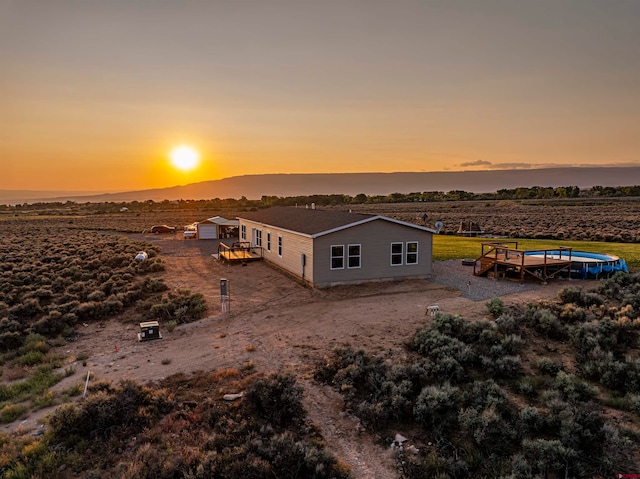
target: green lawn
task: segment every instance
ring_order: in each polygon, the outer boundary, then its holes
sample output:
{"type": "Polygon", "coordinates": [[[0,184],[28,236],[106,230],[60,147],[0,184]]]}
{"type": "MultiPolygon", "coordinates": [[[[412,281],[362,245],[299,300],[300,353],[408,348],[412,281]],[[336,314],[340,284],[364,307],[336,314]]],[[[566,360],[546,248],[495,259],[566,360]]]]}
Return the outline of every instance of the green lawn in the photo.
{"type": "MultiPolygon", "coordinates": [[[[635,271],[640,270],[640,243],[616,243],[584,241],[541,240],[525,239],[517,239],[519,249],[526,250],[555,248],[559,246],[571,247],[577,250],[612,254],[624,259],[630,268],[635,271]]],[[[492,239],[444,235],[434,235],[433,248],[433,257],[435,261],[452,259],[475,258],[481,256],[481,243],[492,241],[492,239]]]]}

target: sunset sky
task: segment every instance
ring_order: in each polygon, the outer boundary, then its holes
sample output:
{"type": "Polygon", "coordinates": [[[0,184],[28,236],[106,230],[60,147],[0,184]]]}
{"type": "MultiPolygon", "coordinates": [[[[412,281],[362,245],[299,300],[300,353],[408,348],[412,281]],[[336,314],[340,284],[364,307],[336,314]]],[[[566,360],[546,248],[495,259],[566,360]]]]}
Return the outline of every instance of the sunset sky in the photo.
{"type": "Polygon", "coordinates": [[[0,189],[119,191],[163,187],[247,174],[280,173],[373,172],[528,168],[564,165],[640,165],[640,0],[0,0],[0,189]],[[200,165],[189,172],[173,167],[168,153],[178,145],[189,145],[200,154],[200,165]]]}

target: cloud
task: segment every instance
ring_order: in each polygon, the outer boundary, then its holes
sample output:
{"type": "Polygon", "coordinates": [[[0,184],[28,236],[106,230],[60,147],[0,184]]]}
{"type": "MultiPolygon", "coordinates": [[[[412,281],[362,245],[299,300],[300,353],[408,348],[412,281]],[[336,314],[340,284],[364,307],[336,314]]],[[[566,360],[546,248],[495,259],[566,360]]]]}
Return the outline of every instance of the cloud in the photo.
{"type": "MultiPolygon", "coordinates": [[[[484,160],[476,160],[462,163],[456,165],[457,168],[478,167],[482,167],[488,170],[526,170],[535,169],[558,168],[593,168],[616,167],[640,167],[640,161],[610,162],[594,164],[576,163],[527,163],[523,162],[499,163],[494,163],[484,160]]],[[[445,168],[447,171],[451,168],[445,168]]]]}
{"type": "Polygon", "coordinates": [[[553,167],[550,165],[541,164],[525,163],[500,163],[492,165],[492,169],[497,169],[501,170],[506,169],[529,169],[546,168],[553,167]]]}
{"type": "Polygon", "coordinates": [[[458,166],[464,167],[475,166],[491,166],[492,164],[491,162],[484,160],[476,160],[476,161],[462,163],[458,166]]]}

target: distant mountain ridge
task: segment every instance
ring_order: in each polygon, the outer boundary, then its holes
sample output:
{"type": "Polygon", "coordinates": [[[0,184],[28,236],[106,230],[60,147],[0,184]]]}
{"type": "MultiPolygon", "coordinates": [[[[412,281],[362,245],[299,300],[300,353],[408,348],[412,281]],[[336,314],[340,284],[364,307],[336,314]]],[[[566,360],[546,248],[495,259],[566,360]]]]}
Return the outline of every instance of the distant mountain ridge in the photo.
{"type": "Polygon", "coordinates": [[[348,173],[310,174],[274,174],[238,176],[174,187],[102,194],[63,194],[58,196],[38,195],[36,191],[31,198],[10,199],[10,191],[0,190],[0,203],[26,203],[54,201],[101,202],[157,201],[186,199],[239,198],[258,199],[264,196],[304,196],[318,194],[345,194],[353,196],[362,193],[369,195],[387,195],[393,193],[460,190],[477,193],[494,192],[502,188],[577,186],[583,189],[595,186],[628,186],[640,183],[640,167],[564,167],[559,168],[449,172],[348,173]]]}

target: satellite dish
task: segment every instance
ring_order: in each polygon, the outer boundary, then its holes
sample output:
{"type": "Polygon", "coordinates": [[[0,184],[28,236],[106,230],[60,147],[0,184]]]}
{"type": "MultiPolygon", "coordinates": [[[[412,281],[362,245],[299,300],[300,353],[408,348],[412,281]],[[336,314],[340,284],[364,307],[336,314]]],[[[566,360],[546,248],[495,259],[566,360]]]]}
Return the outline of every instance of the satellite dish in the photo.
{"type": "Polygon", "coordinates": [[[442,229],[444,225],[442,221],[437,221],[435,224],[435,226],[438,232],[442,229]]]}

